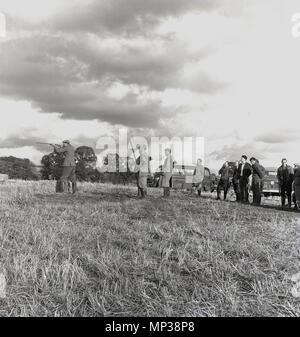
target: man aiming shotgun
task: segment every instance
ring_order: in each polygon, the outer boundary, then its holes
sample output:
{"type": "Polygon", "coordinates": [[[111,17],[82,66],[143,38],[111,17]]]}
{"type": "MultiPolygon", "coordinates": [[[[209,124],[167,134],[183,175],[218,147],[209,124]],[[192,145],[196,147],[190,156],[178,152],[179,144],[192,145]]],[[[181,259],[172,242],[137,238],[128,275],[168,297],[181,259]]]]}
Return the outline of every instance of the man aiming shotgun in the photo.
{"type": "Polygon", "coordinates": [[[60,183],[62,184],[62,188],[64,192],[67,191],[67,180],[69,179],[72,183],[72,193],[76,193],[77,189],[76,176],[75,172],[76,168],[75,157],[75,151],[73,146],[71,145],[69,140],[64,140],[61,146],[57,144],[47,143],[37,143],[40,144],[49,145],[53,147],[55,152],[57,153],[61,153],[65,154],[65,158],[64,158],[62,175],[60,179],[60,183]]]}

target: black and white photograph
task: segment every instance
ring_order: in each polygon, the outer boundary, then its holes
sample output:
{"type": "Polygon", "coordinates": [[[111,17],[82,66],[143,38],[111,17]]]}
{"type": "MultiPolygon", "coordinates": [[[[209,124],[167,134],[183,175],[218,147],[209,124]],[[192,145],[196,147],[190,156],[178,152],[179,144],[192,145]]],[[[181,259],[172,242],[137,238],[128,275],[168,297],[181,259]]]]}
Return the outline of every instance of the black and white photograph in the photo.
{"type": "Polygon", "coordinates": [[[107,319],[99,331],[110,335],[172,333],[200,334],[195,322],[202,318],[300,317],[300,0],[0,0],[0,317],[90,317],[107,319]]]}

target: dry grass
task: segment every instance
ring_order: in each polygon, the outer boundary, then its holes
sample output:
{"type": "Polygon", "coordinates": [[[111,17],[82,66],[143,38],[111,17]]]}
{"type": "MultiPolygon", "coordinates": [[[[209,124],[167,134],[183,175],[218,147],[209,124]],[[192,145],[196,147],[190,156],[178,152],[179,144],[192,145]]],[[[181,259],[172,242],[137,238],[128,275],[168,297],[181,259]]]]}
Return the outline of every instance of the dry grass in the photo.
{"type": "Polygon", "coordinates": [[[300,219],[297,213],[239,205],[229,202],[218,202],[207,197],[199,199],[186,193],[174,193],[170,199],[160,198],[161,190],[152,190],[146,200],[136,200],[136,189],[129,187],[116,187],[101,185],[81,184],[79,194],[75,196],[55,194],[52,182],[11,182],[0,187],[0,272],[5,273],[7,283],[6,297],[0,300],[0,316],[7,316],[300,316],[300,302],[291,295],[292,282],[289,277],[300,271],[300,219]]]}

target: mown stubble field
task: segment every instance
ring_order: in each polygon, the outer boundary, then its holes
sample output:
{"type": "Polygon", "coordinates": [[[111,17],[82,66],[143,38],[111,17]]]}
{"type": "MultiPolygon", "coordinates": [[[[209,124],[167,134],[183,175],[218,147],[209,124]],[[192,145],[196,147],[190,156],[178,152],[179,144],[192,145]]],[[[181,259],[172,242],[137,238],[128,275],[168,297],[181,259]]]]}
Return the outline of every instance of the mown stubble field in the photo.
{"type": "Polygon", "coordinates": [[[160,198],[162,193],[159,189],[151,190],[146,200],[136,199],[136,188],[86,183],[80,185],[78,195],[54,194],[54,182],[10,182],[0,187],[0,271],[6,280],[5,296],[0,301],[0,316],[7,316],[300,316],[300,300],[291,295],[293,284],[290,277],[300,271],[300,215],[293,212],[284,212],[269,208],[259,208],[228,202],[218,202],[207,195],[201,199],[184,192],[173,193],[170,199],[160,198]]]}

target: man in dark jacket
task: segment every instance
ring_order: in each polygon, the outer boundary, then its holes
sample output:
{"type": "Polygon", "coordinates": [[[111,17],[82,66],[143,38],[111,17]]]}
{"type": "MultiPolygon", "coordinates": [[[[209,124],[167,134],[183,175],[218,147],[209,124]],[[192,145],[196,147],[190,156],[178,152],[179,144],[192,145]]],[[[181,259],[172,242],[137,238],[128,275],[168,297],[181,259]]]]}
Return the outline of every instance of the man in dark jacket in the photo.
{"type": "Polygon", "coordinates": [[[219,175],[221,175],[217,189],[217,200],[220,200],[220,196],[221,190],[222,188],[224,191],[224,200],[226,200],[228,190],[229,186],[229,172],[230,170],[228,161],[227,160],[219,171],[219,175]]]}
{"type": "Polygon", "coordinates": [[[58,153],[63,153],[65,154],[65,158],[63,164],[63,170],[62,175],[60,179],[61,182],[63,187],[63,191],[68,191],[67,180],[70,179],[72,183],[72,190],[74,194],[77,190],[76,179],[75,169],[76,171],[75,154],[75,150],[68,140],[65,140],[62,147],[52,144],[51,144],[54,148],[54,150],[58,153]]]}
{"type": "Polygon", "coordinates": [[[239,202],[240,202],[240,194],[239,179],[238,175],[239,161],[236,161],[235,166],[233,169],[233,173],[232,182],[235,194],[236,194],[236,201],[239,202]]]}
{"type": "Polygon", "coordinates": [[[253,205],[258,207],[261,203],[262,182],[264,175],[264,171],[262,167],[257,160],[253,157],[249,160],[252,166],[252,180],[253,200],[253,205]]]}
{"type": "Polygon", "coordinates": [[[292,186],[294,178],[293,173],[294,175],[293,169],[291,166],[287,165],[287,161],[284,157],[284,159],[282,159],[282,165],[278,168],[277,172],[277,176],[280,189],[281,199],[282,208],[284,208],[285,204],[286,196],[287,196],[289,208],[291,208],[292,200],[292,186]]]}
{"type": "Polygon", "coordinates": [[[238,169],[238,175],[240,187],[241,198],[241,202],[244,203],[249,203],[249,178],[252,173],[252,169],[250,164],[247,161],[247,157],[248,156],[244,155],[241,158],[241,162],[238,169]]]}

